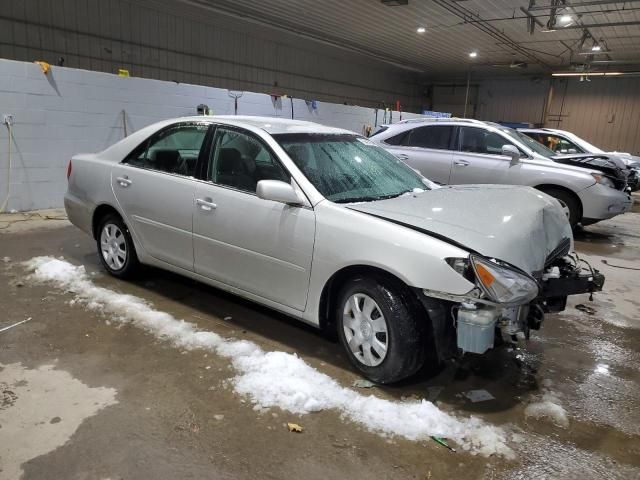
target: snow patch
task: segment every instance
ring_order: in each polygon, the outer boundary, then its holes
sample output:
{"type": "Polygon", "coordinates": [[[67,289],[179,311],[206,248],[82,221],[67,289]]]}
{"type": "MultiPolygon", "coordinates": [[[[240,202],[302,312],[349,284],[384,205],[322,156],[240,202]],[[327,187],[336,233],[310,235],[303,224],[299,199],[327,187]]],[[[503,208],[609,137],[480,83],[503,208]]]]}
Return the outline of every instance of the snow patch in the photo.
{"type": "Polygon", "coordinates": [[[75,266],[63,260],[50,257],[37,257],[25,262],[25,266],[32,272],[28,279],[38,282],[52,282],[65,291],[74,294],[76,303],[82,303],[86,308],[101,312],[118,324],[131,324],[182,349],[204,349],[229,359],[238,374],[230,381],[236,392],[250,399],[253,404],[260,408],[276,407],[295,414],[304,414],[331,409],[340,412],[344,418],[360,424],[369,430],[385,436],[396,435],[411,440],[425,440],[432,436],[446,437],[457,442],[465,451],[486,456],[496,454],[513,459],[514,454],[507,444],[508,436],[503,429],[489,425],[476,417],[464,418],[448,414],[426,400],[397,402],[359,393],[343,386],[327,375],[316,370],[296,355],[277,351],[265,352],[257,344],[244,340],[225,339],[214,332],[199,330],[195,324],[176,319],[168,313],[156,310],[143,299],[98,286],[93,283],[83,266],[75,266]]]}
{"type": "Polygon", "coordinates": [[[526,418],[548,419],[557,425],[566,428],[569,426],[569,420],[566,410],[562,407],[559,395],[550,390],[546,390],[538,401],[528,404],[524,412],[526,418]]]}

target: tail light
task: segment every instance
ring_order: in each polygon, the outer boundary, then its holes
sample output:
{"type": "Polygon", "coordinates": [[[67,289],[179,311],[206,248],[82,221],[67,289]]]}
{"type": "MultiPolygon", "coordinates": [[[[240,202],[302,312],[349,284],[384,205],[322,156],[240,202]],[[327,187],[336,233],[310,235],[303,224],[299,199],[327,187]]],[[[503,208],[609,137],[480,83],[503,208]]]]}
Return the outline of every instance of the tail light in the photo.
{"type": "Polygon", "coordinates": [[[70,160],[69,159],[66,175],[68,181],[70,177],[72,172],[72,161],[70,160]]]}

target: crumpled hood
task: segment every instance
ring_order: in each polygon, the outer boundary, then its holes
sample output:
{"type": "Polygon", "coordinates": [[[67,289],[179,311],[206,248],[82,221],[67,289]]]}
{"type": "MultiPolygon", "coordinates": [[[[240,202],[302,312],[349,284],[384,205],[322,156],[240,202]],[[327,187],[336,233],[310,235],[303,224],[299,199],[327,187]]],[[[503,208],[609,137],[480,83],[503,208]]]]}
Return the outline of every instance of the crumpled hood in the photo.
{"type": "Polygon", "coordinates": [[[566,238],[572,239],[572,232],[565,214],[556,200],[530,187],[501,185],[463,185],[440,188],[416,194],[410,194],[392,199],[349,205],[349,208],[423,231],[436,237],[444,237],[485,256],[499,259],[512,264],[529,273],[543,271],[547,256],[566,238]]]}

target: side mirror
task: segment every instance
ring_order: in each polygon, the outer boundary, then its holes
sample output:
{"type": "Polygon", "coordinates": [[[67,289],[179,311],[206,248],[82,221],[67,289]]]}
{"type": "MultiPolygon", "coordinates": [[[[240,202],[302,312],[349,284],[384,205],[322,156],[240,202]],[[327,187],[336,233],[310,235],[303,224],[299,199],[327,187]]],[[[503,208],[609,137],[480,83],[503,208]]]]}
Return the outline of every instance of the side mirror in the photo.
{"type": "Polygon", "coordinates": [[[258,182],[256,192],[257,196],[262,199],[274,201],[291,205],[303,205],[296,191],[290,184],[277,180],[262,180],[258,182]]]}
{"type": "Polygon", "coordinates": [[[510,157],[510,166],[514,166],[520,163],[520,152],[516,146],[512,145],[507,145],[502,146],[501,152],[503,156],[506,156],[510,157]]]}
{"type": "Polygon", "coordinates": [[[576,149],[575,148],[571,148],[567,151],[569,152],[567,153],[574,154],[578,153],[576,149]]]}

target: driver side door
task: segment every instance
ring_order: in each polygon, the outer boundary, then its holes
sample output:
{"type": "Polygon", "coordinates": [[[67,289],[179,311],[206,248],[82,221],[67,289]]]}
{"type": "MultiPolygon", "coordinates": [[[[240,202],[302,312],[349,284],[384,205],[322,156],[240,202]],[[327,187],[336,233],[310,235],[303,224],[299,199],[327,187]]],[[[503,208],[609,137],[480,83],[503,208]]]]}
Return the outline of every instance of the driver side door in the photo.
{"type": "Polygon", "coordinates": [[[195,195],[194,228],[194,252],[196,272],[205,276],[254,295],[303,312],[306,305],[315,233],[315,214],[311,207],[290,205],[258,198],[256,194],[257,183],[261,180],[276,180],[292,182],[291,177],[268,146],[254,134],[238,127],[219,126],[216,130],[206,167],[205,180],[198,183],[195,195]]]}

